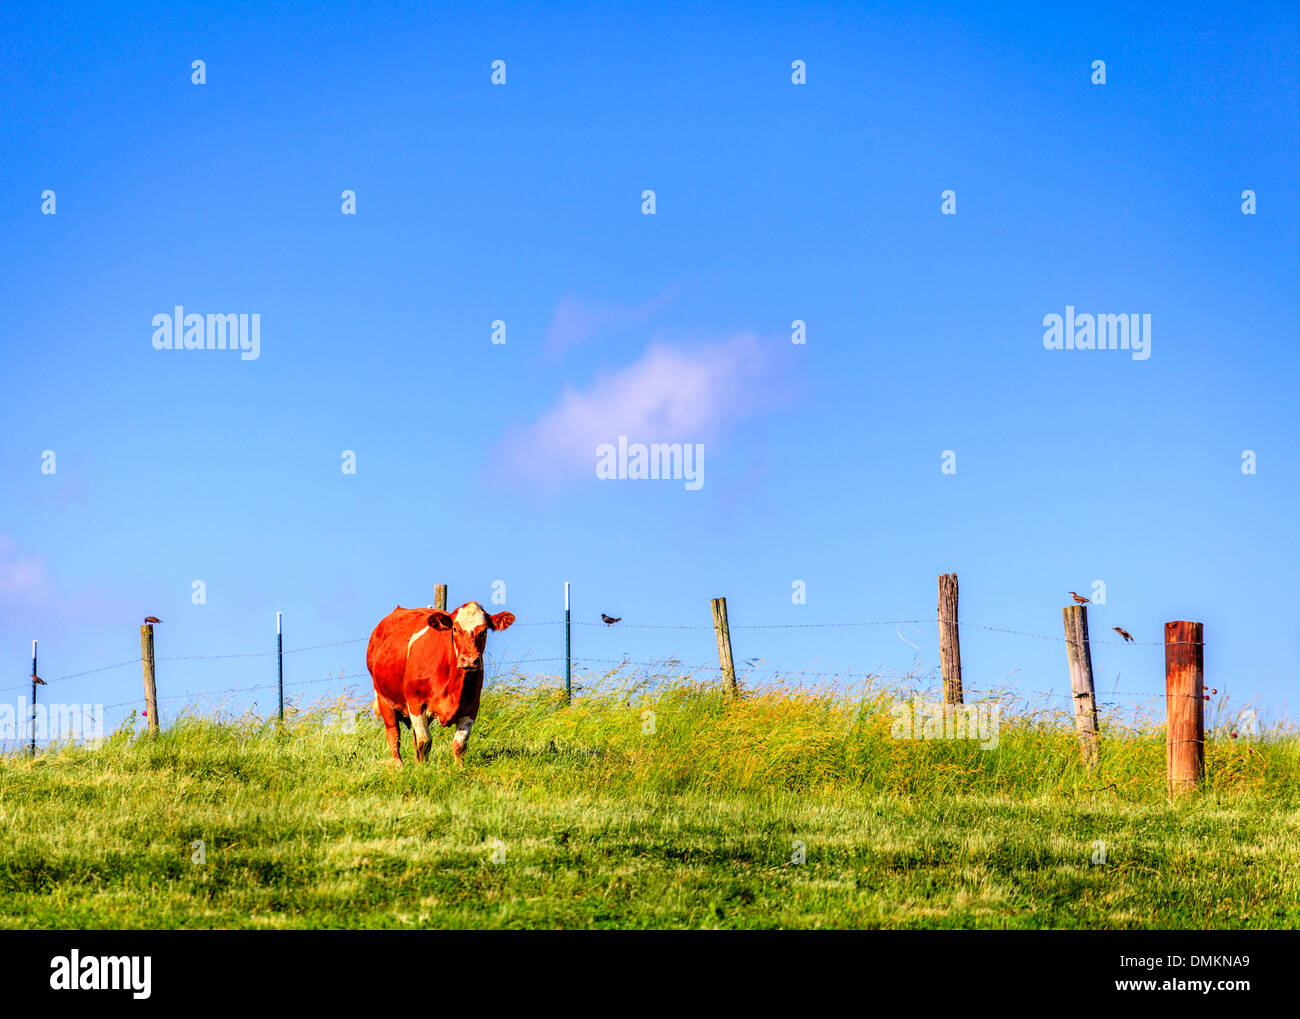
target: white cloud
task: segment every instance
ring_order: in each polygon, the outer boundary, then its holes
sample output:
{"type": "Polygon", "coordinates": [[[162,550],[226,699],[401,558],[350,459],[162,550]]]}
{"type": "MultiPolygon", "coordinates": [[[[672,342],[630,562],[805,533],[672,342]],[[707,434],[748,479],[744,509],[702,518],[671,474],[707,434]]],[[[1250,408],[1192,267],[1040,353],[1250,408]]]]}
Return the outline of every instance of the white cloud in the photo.
{"type": "Polygon", "coordinates": [[[675,287],[639,305],[633,306],[584,300],[566,295],[561,301],[551,321],[546,338],[546,350],[552,354],[558,354],[571,347],[579,345],[596,336],[627,328],[647,325],[657,313],[676,299],[677,291],[675,287]]]}
{"type": "Polygon", "coordinates": [[[11,538],[0,534],[0,607],[11,610],[48,601],[52,594],[52,584],[45,561],[41,558],[21,556],[11,538]]]}
{"type": "Polygon", "coordinates": [[[767,403],[766,357],[754,335],[745,332],[726,340],[692,348],[653,342],[640,359],[624,368],[598,377],[584,390],[567,387],[555,406],[528,427],[508,435],[496,460],[511,478],[556,481],[571,476],[594,476],[596,447],[626,434],[631,442],[703,442],[714,438],[731,424],[767,403]]]}
{"type": "Polygon", "coordinates": [[[8,634],[17,633],[33,636],[59,631],[60,626],[97,624],[105,622],[116,622],[136,616],[136,604],[124,602],[119,591],[105,593],[93,586],[71,592],[65,591],[58,582],[44,557],[23,553],[10,536],[0,533],[0,624],[8,634]]]}

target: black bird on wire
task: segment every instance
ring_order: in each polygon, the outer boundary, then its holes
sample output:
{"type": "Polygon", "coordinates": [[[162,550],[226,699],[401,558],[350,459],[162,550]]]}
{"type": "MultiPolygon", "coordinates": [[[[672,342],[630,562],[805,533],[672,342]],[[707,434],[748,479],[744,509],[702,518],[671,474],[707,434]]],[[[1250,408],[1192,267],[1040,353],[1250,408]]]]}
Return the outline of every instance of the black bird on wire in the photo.
{"type": "Polygon", "coordinates": [[[607,626],[611,626],[621,620],[621,617],[612,617],[602,612],[601,617],[607,626]]]}
{"type": "Polygon", "coordinates": [[[34,684],[39,685],[47,685],[45,681],[38,676],[34,674],[31,677],[34,684]]]}

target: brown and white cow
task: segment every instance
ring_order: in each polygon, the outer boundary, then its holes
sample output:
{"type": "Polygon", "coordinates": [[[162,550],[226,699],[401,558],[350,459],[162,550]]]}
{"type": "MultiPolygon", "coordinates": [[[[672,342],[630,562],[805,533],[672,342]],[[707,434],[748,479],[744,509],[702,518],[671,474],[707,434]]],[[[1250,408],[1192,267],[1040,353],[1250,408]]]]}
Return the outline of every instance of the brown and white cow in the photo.
{"type": "Polygon", "coordinates": [[[477,716],[483,680],[483,656],[488,630],[504,630],[516,621],[512,612],[487,615],[479,603],[470,601],[449,614],[440,610],[396,608],[374,629],[367,648],[367,663],[375,690],[374,710],[385,726],[388,744],[395,760],[401,764],[399,724],[412,727],[417,762],[426,759],[431,742],[429,724],[432,719],[445,726],[457,725],[452,747],[455,760],[462,760],[471,728],[477,716]]]}

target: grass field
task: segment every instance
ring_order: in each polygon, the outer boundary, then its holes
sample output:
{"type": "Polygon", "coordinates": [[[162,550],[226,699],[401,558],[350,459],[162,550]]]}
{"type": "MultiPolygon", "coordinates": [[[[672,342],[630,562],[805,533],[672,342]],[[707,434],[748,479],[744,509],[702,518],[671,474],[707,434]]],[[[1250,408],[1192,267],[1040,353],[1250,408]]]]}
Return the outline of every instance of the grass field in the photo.
{"type": "Polygon", "coordinates": [[[429,764],[392,767],[377,721],[353,704],[354,725],[339,722],[342,705],[296,713],[284,738],[260,719],[181,718],[154,741],[123,728],[98,749],[70,748],[0,760],[0,927],[177,927],[987,927],[1187,928],[1300,927],[1300,740],[1279,730],[1247,743],[1221,730],[1208,743],[1205,791],[1174,805],[1165,800],[1163,733],[1156,724],[1106,725],[1101,774],[1085,775],[1070,728],[1003,704],[999,745],[986,751],[973,741],[893,739],[889,707],[898,691],[868,688],[851,697],[768,689],[728,706],[716,693],[685,681],[654,688],[596,689],[565,709],[552,689],[497,683],[488,689],[463,770],[451,762],[447,730],[438,735],[429,764]],[[195,839],[205,844],[206,863],[193,863],[195,839]],[[1101,841],[1106,863],[1093,865],[1101,841]]]}

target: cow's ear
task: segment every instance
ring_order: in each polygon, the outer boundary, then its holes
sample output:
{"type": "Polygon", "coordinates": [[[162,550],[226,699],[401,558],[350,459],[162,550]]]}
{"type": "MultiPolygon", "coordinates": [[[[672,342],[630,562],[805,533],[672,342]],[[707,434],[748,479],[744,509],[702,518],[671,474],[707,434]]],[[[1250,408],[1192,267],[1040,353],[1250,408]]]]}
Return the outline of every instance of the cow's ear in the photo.
{"type": "Polygon", "coordinates": [[[496,614],[488,617],[491,628],[498,631],[507,629],[515,622],[515,618],[514,614],[507,611],[496,614]]]}
{"type": "Polygon", "coordinates": [[[428,618],[428,623],[430,627],[436,630],[449,630],[452,626],[452,617],[446,612],[439,610],[434,610],[428,618]]]}

